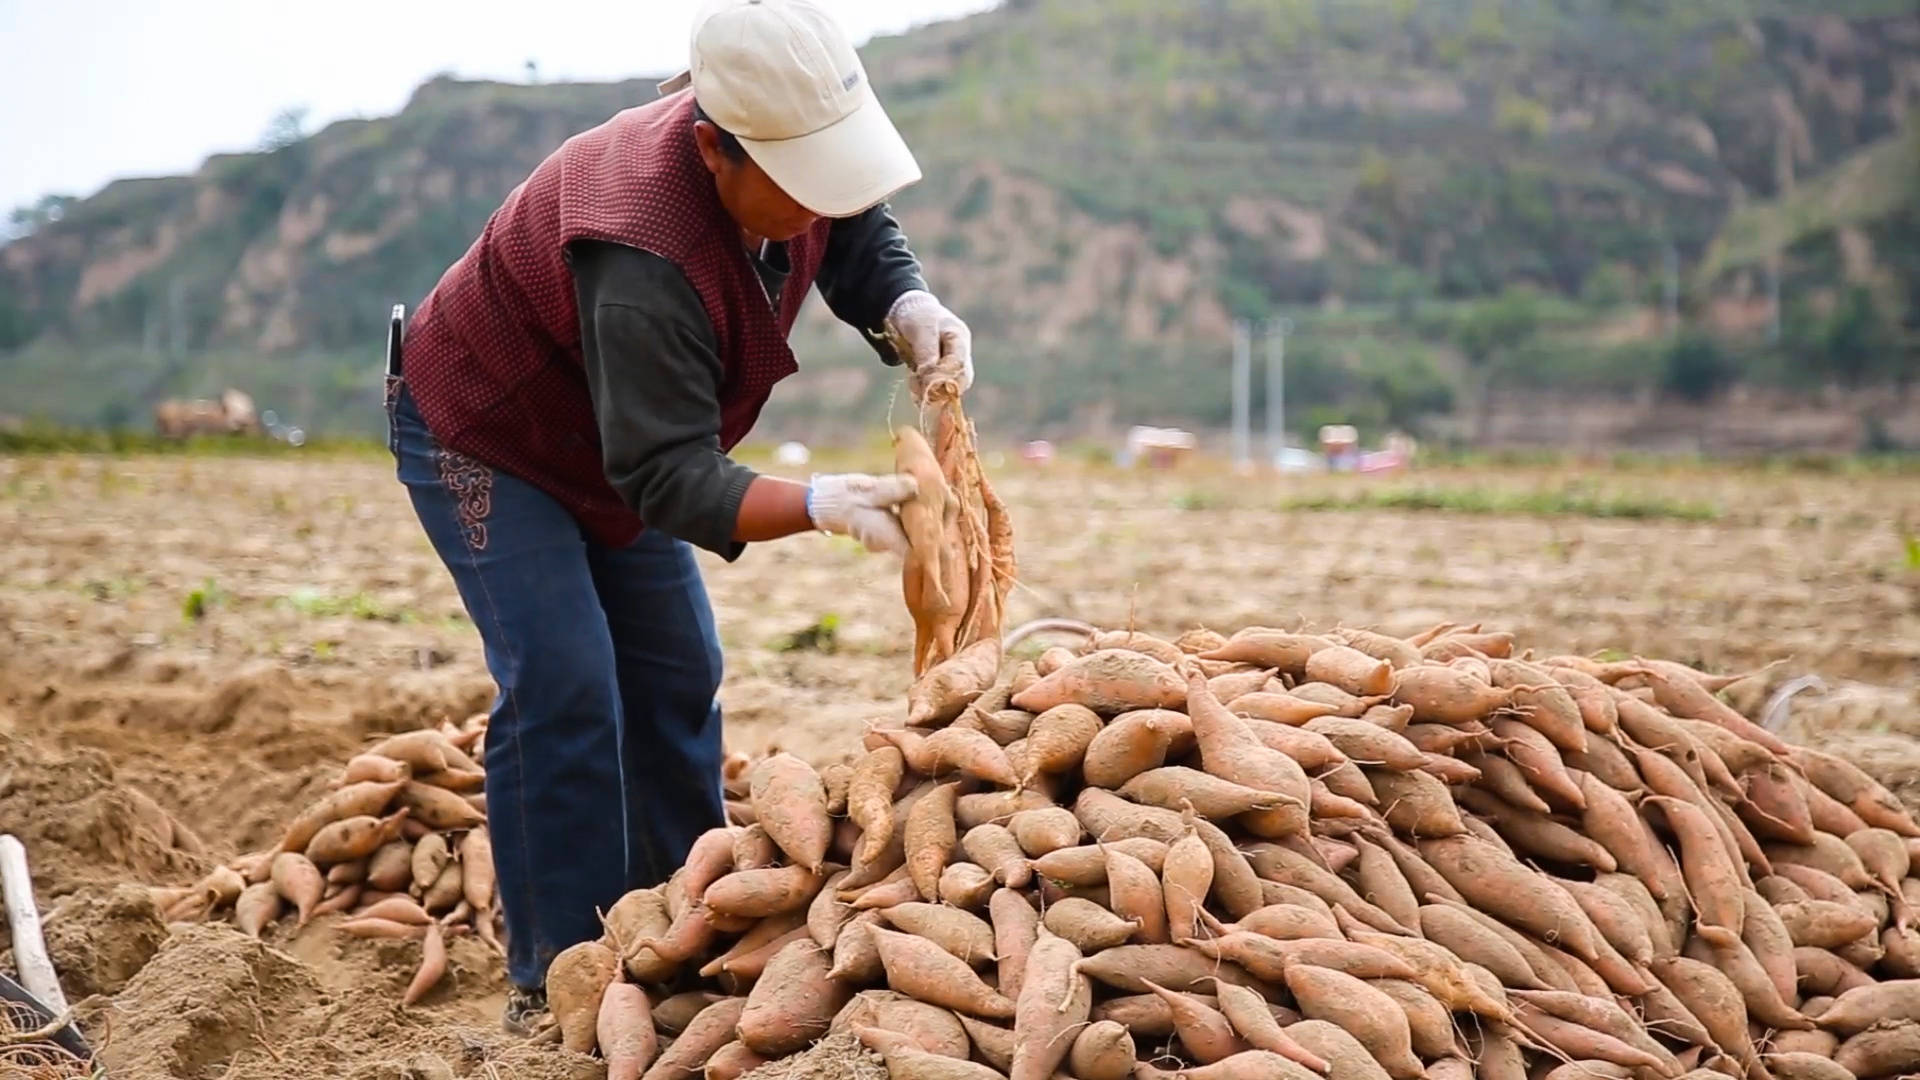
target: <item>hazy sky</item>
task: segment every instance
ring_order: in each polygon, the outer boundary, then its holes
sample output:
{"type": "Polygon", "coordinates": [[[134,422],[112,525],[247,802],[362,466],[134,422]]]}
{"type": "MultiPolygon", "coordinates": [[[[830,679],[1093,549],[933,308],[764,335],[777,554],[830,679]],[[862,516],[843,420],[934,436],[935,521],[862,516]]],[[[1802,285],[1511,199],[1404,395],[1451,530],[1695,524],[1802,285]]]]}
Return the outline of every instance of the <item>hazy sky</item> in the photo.
{"type": "MultiPolygon", "coordinates": [[[[689,19],[700,0],[333,0],[294,4],[257,0],[0,0],[0,214],[49,192],[90,195],[113,178],[191,172],[209,153],[254,147],[274,114],[290,106],[307,106],[309,131],[341,117],[386,115],[398,110],[415,87],[435,73],[522,80],[527,59],[536,61],[542,81],[605,80],[670,72],[685,64],[689,19]]],[[[995,0],[823,0],[857,40],[992,7],[995,0]]]]}

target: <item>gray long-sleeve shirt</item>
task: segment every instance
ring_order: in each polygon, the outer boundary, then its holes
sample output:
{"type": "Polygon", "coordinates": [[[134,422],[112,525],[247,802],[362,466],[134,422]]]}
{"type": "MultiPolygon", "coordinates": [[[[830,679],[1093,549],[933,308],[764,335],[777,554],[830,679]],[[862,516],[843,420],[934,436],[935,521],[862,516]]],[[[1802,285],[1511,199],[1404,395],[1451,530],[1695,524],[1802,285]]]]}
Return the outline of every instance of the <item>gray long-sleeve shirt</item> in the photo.
{"type": "MultiPolygon", "coordinates": [[[[739,507],[755,471],[730,459],[720,447],[720,393],[724,374],[713,329],[697,294],[676,265],[652,253],[615,243],[581,240],[567,247],[580,312],[583,356],[609,483],[648,525],[733,560],[745,549],[733,539],[739,507]]],[[[886,204],[834,223],[816,282],[829,309],[843,321],[862,330],[886,364],[900,363],[878,331],[895,298],[909,290],[926,288],[919,264],[886,204]]],[[[753,259],[771,300],[778,302],[790,272],[784,243],[753,259]]]]}

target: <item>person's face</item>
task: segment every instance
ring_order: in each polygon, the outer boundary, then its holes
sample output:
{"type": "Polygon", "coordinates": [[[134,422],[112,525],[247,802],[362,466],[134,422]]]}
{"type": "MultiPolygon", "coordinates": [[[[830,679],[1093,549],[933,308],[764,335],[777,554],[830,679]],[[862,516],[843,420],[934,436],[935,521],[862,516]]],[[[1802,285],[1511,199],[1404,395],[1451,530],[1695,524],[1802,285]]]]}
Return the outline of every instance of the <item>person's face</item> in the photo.
{"type": "Polygon", "coordinates": [[[738,225],[752,234],[776,242],[787,241],[804,232],[818,220],[818,216],[791,199],[748,157],[732,158],[721,148],[719,128],[701,120],[694,125],[696,140],[703,161],[715,180],[719,197],[725,209],[738,225]]]}

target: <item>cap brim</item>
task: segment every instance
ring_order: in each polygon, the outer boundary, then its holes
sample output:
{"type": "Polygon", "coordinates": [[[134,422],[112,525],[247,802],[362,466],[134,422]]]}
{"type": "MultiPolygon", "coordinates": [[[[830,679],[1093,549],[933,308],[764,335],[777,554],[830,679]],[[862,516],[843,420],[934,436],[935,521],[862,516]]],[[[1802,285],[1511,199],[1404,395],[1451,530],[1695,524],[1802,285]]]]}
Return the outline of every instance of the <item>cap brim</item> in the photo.
{"type": "Polygon", "coordinates": [[[860,213],[923,178],[919,165],[869,86],[858,108],[827,128],[794,138],[778,140],[739,140],[751,158],[786,194],[808,210],[825,217],[844,217],[860,213]]]}

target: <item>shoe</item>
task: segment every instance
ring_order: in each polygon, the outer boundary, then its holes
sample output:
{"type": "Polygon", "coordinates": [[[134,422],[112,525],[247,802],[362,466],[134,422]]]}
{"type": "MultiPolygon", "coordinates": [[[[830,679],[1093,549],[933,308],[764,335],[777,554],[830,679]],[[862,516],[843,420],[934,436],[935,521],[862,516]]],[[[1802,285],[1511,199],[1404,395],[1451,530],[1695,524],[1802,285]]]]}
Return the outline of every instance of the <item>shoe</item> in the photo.
{"type": "Polygon", "coordinates": [[[544,988],[527,988],[510,984],[503,1013],[502,1026],[507,1033],[522,1037],[531,1035],[548,1012],[548,1002],[544,988]]]}

